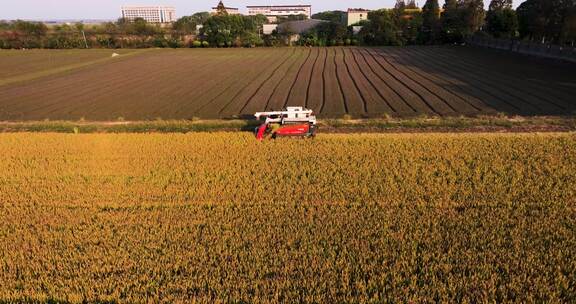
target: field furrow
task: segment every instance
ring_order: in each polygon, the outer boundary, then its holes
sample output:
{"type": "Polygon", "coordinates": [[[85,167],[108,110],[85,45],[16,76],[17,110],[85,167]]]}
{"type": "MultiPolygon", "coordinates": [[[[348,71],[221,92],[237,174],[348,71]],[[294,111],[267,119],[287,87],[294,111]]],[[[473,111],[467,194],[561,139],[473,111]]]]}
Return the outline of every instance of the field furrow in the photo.
{"type": "Polygon", "coordinates": [[[314,67],[313,68],[308,90],[308,98],[306,104],[308,108],[313,110],[316,113],[320,113],[324,106],[325,97],[324,96],[325,89],[324,86],[324,72],[327,55],[325,49],[321,48],[317,48],[318,55],[314,63],[314,67]]]}
{"type": "Polygon", "coordinates": [[[458,68],[464,76],[465,75],[478,82],[486,84],[486,89],[495,92],[508,100],[513,104],[518,105],[523,111],[531,113],[538,113],[547,110],[539,106],[532,101],[526,99],[526,94],[510,89],[507,85],[496,80],[494,81],[489,78],[492,76],[476,71],[480,67],[468,66],[464,66],[453,60],[440,55],[430,54],[427,50],[423,50],[425,56],[435,55],[438,62],[445,65],[450,65],[458,68]]]}
{"type": "MultiPolygon", "coordinates": [[[[105,84],[109,90],[102,90],[89,96],[90,100],[80,105],[76,104],[71,105],[67,114],[76,117],[81,117],[82,113],[87,113],[91,116],[99,116],[103,117],[107,115],[112,119],[119,117],[130,119],[134,117],[144,117],[148,119],[163,118],[164,111],[162,107],[174,108],[175,101],[179,100],[179,96],[190,96],[193,86],[197,85],[202,79],[199,74],[185,67],[194,66],[196,71],[209,68],[216,69],[228,62],[224,59],[220,62],[212,58],[203,61],[193,57],[183,56],[175,52],[172,56],[178,58],[181,63],[180,65],[165,65],[160,59],[152,66],[156,68],[152,74],[146,74],[139,72],[127,72],[129,80],[135,83],[129,86],[136,87],[135,93],[145,92],[147,94],[133,95],[118,101],[119,105],[108,104],[104,101],[114,98],[116,93],[128,84],[105,84]],[[156,81],[159,87],[153,91],[147,92],[146,87],[156,81]],[[180,79],[179,83],[170,83],[167,79],[180,79]],[[155,77],[164,78],[159,81],[155,77]]],[[[59,110],[57,105],[51,107],[51,111],[55,112],[59,110]]]]}
{"type": "Polygon", "coordinates": [[[403,81],[404,77],[396,74],[386,69],[385,64],[380,63],[371,51],[367,49],[363,49],[361,52],[364,58],[375,74],[377,74],[381,80],[387,84],[404,99],[407,105],[414,109],[417,114],[439,114],[435,109],[431,107],[419,93],[413,88],[407,85],[403,81]]]}
{"type": "MultiPolygon", "coordinates": [[[[468,86],[473,86],[484,92],[486,94],[490,95],[492,99],[496,99],[505,104],[499,107],[501,109],[506,109],[508,106],[516,109],[510,113],[523,113],[529,115],[533,115],[540,112],[538,108],[509,93],[506,88],[497,83],[491,81],[485,77],[476,75],[473,69],[464,68],[442,58],[434,57],[436,66],[439,66],[441,71],[454,75],[463,81],[464,84],[468,86]]],[[[416,53],[421,57],[424,62],[428,61],[433,54],[429,54],[426,50],[418,50],[416,53]]]]}
{"type": "MultiPolygon", "coordinates": [[[[207,70],[211,70],[217,73],[222,72],[222,76],[236,74],[241,67],[240,65],[230,65],[226,55],[222,53],[222,57],[207,58],[209,65],[199,64],[194,65],[194,69],[186,68],[193,65],[183,65],[177,69],[188,70],[187,73],[178,75],[182,78],[168,77],[162,83],[165,88],[152,91],[144,89],[139,92],[147,97],[140,97],[155,105],[151,107],[144,106],[141,108],[144,113],[139,115],[153,115],[164,118],[162,113],[174,113],[168,117],[179,118],[192,118],[192,112],[188,109],[195,106],[200,106],[198,102],[202,100],[199,96],[208,89],[212,88],[206,83],[203,71],[207,70]],[[164,104],[168,109],[157,111],[156,109],[164,104]],[[172,83],[167,82],[171,79],[180,79],[180,81],[172,83]],[[224,71],[231,70],[228,72],[224,71]]],[[[142,82],[152,86],[151,80],[142,78],[142,82]]],[[[256,58],[251,56],[247,56],[246,61],[256,60],[256,58]]],[[[129,111],[133,107],[129,107],[123,111],[129,111]]],[[[215,89],[219,84],[213,83],[215,89]]],[[[130,98],[137,100],[140,98],[130,98]]]]}
{"type": "Polygon", "coordinates": [[[121,61],[136,54],[145,52],[149,52],[152,50],[128,50],[124,49],[120,50],[100,49],[80,49],[52,50],[48,52],[39,49],[21,50],[7,50],[1,49],[0,52],[0,80],[0,86],[11,85],[36,79],[66,73],[85,68],[91,68],[100,64],[111,61],[121,61]],[[121,56],[111,57],[115,53],[121,56]]]}
{"type": "MultiPolygon", "coordinates": [[[[182,81],[187,83],[179,83],[172,86],[166,86],[165,91],[169,92],[171,102],[159,103],[153,108],[152,112],[157,113],[161,116],[172,117],[180,119],[185,118],[191,118],[190,113],[181,110],[191,103],[197,103],[197,100],[201,100],[203,95],[218,87],[219,83],[213,78],[204,76],[208,73],[213,73],[218,74],[221,79],[226,79],[226,77],[230,77],[239,71],[243,67],[235,60],[238,55],[231,52],[226,52],[205,60],[209,64],[205,65],[199,64],[190,69],[189,65],[181,65],[180,69],[190,71],[189,75],[181,75],[186,78],[182,81]]],[[[260,57],[255,53],[246,53],[241,56],[247,61],[253,60],[260,57]]],[[[161,95],[158,99],[161,101],[163,99],[161,95]]]]}
{"type": "Polygon", "coordinates": [[[326,48],[326,59],[324,71],[324,103],[321,112],[324,116],[335,117],[341,116],[347,113],[344,97],[341,90],[337,75],[335,60],[335,51],[332,49],[326,48]]]}
{"type": "Polygon", "coordinates": [[[266,81],[260,85],[256,92],[252,95],[241,112],[242,115],[250,115],[256,112],[261,111],[265,111],[268,106],[268,103],[272,94],[282,79],[285,72],[290,66],[293,61],[296,54],[296,50],[291,50],[286,58],[277,67],[274,72],[272,72],[266,81]]]}
{"type": "Polygon", "coordinates": [[[231,117],[239,114],[246,115],[254,114],[254,112],[264,110],[266,103],[266,99],[254,98],[262,91],[267,91],[264,87],[266,83],[270,81],[280,68],[283,65],[290,59],[294,52],[282,50],[283,55],[277,57],[277,63],[274,62],[273,69],[262,73],[258,78],[248,86],[244,88],[240,94],[234,99],[229,101],[225,108],[219,113],[221,117],[231,117]]]}
{"type": "Polygon", "coordinates": [[[409,71],[400,65],[392,63],[391,57],[385,53],[381,49],[371,51],[377,61],[391,73],[394,73],[405,85],[414,89],[430,107],[434,109],[435,112],[441,115],[450,115],[458,112],[458,109],[438,95],[438,92],[432,90],[432,88],[427,87],[426,84],[430,85],[430,83],[421,83],[422,79],[414,79],[417,78],[411,71],[409,71]]]}
{"type": "MultiPolygon", "coordinates": [[[[217,95],[212,99],[203,104],[204,105],[194,112],[198,117],[213,118],[222,118],[219,113],[231,100],[235,100],[240,93],[242,89],[258,79],[262,72],[262,69],[251,69],[245,70],[243,69],[238,72],[243,74],[243,77],[238,78],[238,73],[235,74],[236,77],[231,77],[227,83],[221,83],[226,89],[218,89],[213,91],[220,91],[221,93],[217,95]]],[[[268,56],[265,58],[256,59],[252,64],[261,64],[268,70],[273,69],[274,64],[277,60],[277,56],[268,56]]]]}
{"type": "Polygon", "coordinates": [[[71,75],[61,80],[60,84],[72,85],[68,88],[63,88],[58,84],[45,93],[52,98],[46,99],[41,97],[27,98],[18,106],[11,107],[11,109],[25,113],[33,113],[31,119],[35,120],[48,119],[65,119],[70,116],[77,120],[83,117],[90,119],[99,119],[108,120],[117,118],[116,114],[109,111],[129,113],[134,107],[127,106],[131,104],[147,103],[149,96],[142,94],[147,87],[147,82],[164,73],[170,73],[170,67],[160,67],[159,69],[146,75],[132,75],[129,69],[116,69],[113,75],[122,75],[111,79],[106,77],[114,71],[108,70],[101,74],[82,74],[82,76],[71,75]],[[90,111],[90,105],[95,104],[98,111],[105,112],[104,117],[90,111]],[[86,115],[73,117],[70,112],[76,108],[80,108],[81,113],[86,115]],[[121,96],[124,98],[118,98],[118,93],[129,87],[131,94],[121,96]]]}
{"type": "Polygon", "coordinates": [[[468,95],[464,95],[448,87],[449,85],[448,81],[436,75],[419,68],[415,67],[410,58],[410,56],[413,52],[411,48],[401,52],[400,50],[392,48],[386,48],[385,51],[400,65],[404,67],[407,71],[411,71],[415,80],[424,85],[434,92],[443,99],[449,101],[453,107],[458,109],[459,112],[467,112],[471,114],[477,113],[488,114],[494,114],[495,111],[484,103],[468,95]]]}
{"type": "Polygon", "coordinates": [[[525,86],[523,81],[519,81],[518,78],[512,77],[507,77],[504,71],[495,72],[484,67],[477,62],[455,57],[448,54],[439,53],[436,55],[453,64],[457,64],[472,71],[479,76],[485,77],[504,86],[507,93],[519,98],[523,101],[535,107],[540,112],[547,112],[555,114],[560,114],[565,111],[565,107],[556,100],[553,100],[547,97],[548,94],[541,94],[541,90],[534,90],[529,86],[525,86]]]}
{"type": "Polygon", "coordinates": [[[292,88],[288,97],[286,105],[289,106],[300,106],[307,105],[310,82],[311,84],[312,74],[315,62],[318,60],[319,50],[320,49],[316,48],[311,50],[306,61],[301,68],[299,72],[292,88]]]}
{"type": "MultiPolygon", "coordinates": [[[[285,108],[291,91],[297,79],[299,73],[304,65],[311,54],[311,49],[298,49],[294,58],[294,60],[286,72],[278,85],[273,92],[269,100],[267,110],[276,110],[280,109],[285,108]]],[[[306,102],[302,99],[301,103],[302,105],[306,102]]]]}
{"type": "MultiPolygon", "coordinates": [[[[391,108],[396,115],[412,115],[416,113],[416,110],[399,94],[402,94],[393,89],[393,81],[391,80],[388,82],[384,80],[387,79],[376,74],[373,67],[369,65],[363,55],[359,51],[358,49],[352,49],[351,52],[356,63],[366,79],[369,81],[389,107],[391,108]]],[[[384,75],[388,76],[385,72],[384,75]]]]}
{"type": "Polygon", "coordinates": [[[48,106],[55,102],[60,97],[66,99],[68,94],[76,92],[79,87],[90,88],[96,93],[106,91],[97,89],[102,87],[100,77],[110,81],[112,84],[129,79],[124,71],[139,64],[143,64],[142,72],[147,73],[152,73],[149,62],[149,56],[142,56],[145,58],[137,58],[133,57],[119,62],[113,62],[95,67],[88,73],[83,69],[51,77],[38,79],[9,86],[0,87],[0,106],[14,112],[18,112],[21,108],[34,114],[33,107],[41,107],[48,106]],[[114,70],[116,73],[109,73],[114,70]]]}
{"type": "Polygon", "coordinates": [[[202,108],[206,107],[226,89],[233,85],[237,78],[239,73],[243,73],[243,69],[248,65],[253,65],[268,59],[273,54],[269,53],[262,53],[260,54],[253,54],[256,56],[244,56],[242,61],[235,59],[232,64],[222,66],[220,69],[206,71],[200,74],[204,76],[203,80],[198,88],[192,88],[195,92],[194,97],[186,101],[182,99],[183,104],[178,105],[175,109],[177,112],[176,116],[181,118],[184,114],[190,117],[197,115],[197,111],[202,108]],[[210,72],[219,76],[217,77],[206,77],[210,72]]]}
{"type": "Polygon", "coordinates": [[[350,74],[349,67],[344,53],[344,49],[336,50],[335,60],[337,68],[337,76],[346,105],[347,113],[356,116],[365,116],[367,111],[367,105],[361,90],[350,74]]]}
{"type": "Polygon", "coordinates": [[[361,95],[364,102],[365,109],[364,110],[364,115],[371,115],[368,113],[374,113],[376,116],[380,113],[384,113],[389,115],[393,115],[395,111],[391,108],[368,79],[366,79],[364,74],[355,60],[352,49],[343,49],[344,57],[344,61],[347,67],[351,77],[358,91],[361,95]]]}
{"type": "Polygon", "coordinates": [[[440,47],[441,52],[445,55],[455,56],[466,62],[476,65],[483,69],[490,70],[501,73],[505,77],[524,82],[529,83],[531,88],[546,91],[550,91],[548,95],[551,97],[568,101],[572,100],[572,90],[566,86],[576,86],[576,79],[573,71],[569,68],[571,64],[561,61],[548,60],[543,58],[513,54],[491,49],[479,49],[471,47],[462,52],[458,48],[440,47]],[[493,67],[506,66],[506,69],[498,68],[493,67]],[[549,73],[550,70],[554,70],[554,73],[549,73]]]}
{"type": "Polygon", "coordinates": [[[475,99],[479,103],[486,103],[490,108],[499,112],[503,112],[517,114],[531,114],[528,112],[522,112],[519,106],[509,102],[506,98],[499,96],[493,90],[487,89],[482,80],[471,80],[462,75],[466,72],[453,65],[440,62],[437,58],[428,56],[420,52],[420,48],[413,48],[411,52],[406,52],[411,64],[427,72],[432,77],[437,77],[445,81],[448,89],[464,95],[473,100],[475,99]]]}

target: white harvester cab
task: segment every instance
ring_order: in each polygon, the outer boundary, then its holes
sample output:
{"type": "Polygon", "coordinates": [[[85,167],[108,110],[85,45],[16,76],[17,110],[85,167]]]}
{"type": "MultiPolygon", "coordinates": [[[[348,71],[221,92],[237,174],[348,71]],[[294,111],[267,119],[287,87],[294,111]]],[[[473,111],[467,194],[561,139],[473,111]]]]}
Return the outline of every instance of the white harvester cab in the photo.
{"type": "Polygon", "coordinates": [[[265,123],[268,124],[275,123],[283,125],[288,124],[292,124],[309,123],[315,126],[317,122],[315,114],[313,116],[313,111],[302,107],[288,107],[283,111],[261,112],[256,113],[255,115],[257,119],[261,119],[262,117],[266,117],[265,123]]]}

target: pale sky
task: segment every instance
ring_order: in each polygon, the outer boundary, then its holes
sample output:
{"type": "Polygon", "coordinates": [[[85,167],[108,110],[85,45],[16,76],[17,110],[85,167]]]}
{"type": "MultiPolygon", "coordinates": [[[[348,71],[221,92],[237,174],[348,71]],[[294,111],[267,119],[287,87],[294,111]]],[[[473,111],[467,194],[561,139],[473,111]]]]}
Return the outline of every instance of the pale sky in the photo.
{"type": "MultiPolygon", "coordinates": [[[[120,6],[125,5],[167,5],[174,6],[178,16],[190,15],[195,12],[204,11],[209,11],[211,7],[217,4],[219,0],[2,0],[0,4],[0,20],[23,19],[40,19],[44,20],[61,19],[117,19],[120,15],[120,6]]],[[[242,11],[246,11],[246,5],[305,4],[311,4],[313,13],[329,10],[345,10],[350,7],[372,9],[393,7],[396,0],[357,0],[351,1],[329,0],[224,0],[225,5],[231,7],[238,7],[242,11]]],[[[416,0],[421,7],[426,0],[416,0]]],[[[519,5],[524,0],[514,0],[515,5],[519,5]]],[[[491,0],[484,0],[486,6],[491,0]]],[[[444,0],[439,0],[441,6],[444,0]]]]}

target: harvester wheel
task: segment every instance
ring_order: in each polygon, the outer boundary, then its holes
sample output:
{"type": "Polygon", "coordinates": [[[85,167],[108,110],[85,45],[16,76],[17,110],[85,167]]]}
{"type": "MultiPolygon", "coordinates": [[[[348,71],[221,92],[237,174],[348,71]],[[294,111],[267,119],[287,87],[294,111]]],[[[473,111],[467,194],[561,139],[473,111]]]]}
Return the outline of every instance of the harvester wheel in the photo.
{"type": "Polygon", "coordinates": [[[311,128],[310,131],[311,129],[310,136],[308,137],[315,138],[316,136],[317,130],[317,126],[313,125],[309,128],[311,128]]]}

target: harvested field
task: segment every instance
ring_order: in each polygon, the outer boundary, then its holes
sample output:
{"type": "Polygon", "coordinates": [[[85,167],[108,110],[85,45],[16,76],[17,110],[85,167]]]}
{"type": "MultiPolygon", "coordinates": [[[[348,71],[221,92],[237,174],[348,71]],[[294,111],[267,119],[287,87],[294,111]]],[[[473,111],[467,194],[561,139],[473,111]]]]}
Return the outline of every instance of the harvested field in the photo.
{"type": "Polygon", "coordinates": [[[30,52],[0,52],[0,120],[10,121],[43,120],[92,120],[96,121],[170,119],[190,119],[195,117],[208,119],[241,117],[248,116],[257,111],[276,109],[292,105],[303,105],[311,108],[324,118],[359,117],[407,117],[425,115],[450,116],[472,116],[502,113],[513,115],[570,115],[576,112],[576,65],[509,54],[493,50],[464,47],[388,47],[384,48],[301,48],[253,49],[148,50],[76,68],[72,63],[89,62],[108,51],[75,51],[68,53],[47,50],[30,52]],[[70,66],[62,71],[48,72],[56,66],[70,66]],[[46,63],[45,56],[58,58],[46,63]]]}
{"type": "Polygon", "coordinates": [[[249,133],[176,134],[0,134],[0,302],[162,302],[241,303],[454,302],[546,302],[573,303],[576,299],[576,187],[576,138],[573,133],[551,134],[487,134],[319,135],[314,141],[282,140],[257,143],[249,133]]]}
{"type": "Polygon", "coordinates": [[[106,59],[110,59],[113,53],[124,55],[137,52],[136,50],[98,50],[0,50],[0,85],[11,82],[21,80],[26,80],[51,74],[51,72],[61,72],[70,69],[78,68],[93,63],[101,62],[106,59]]]}

